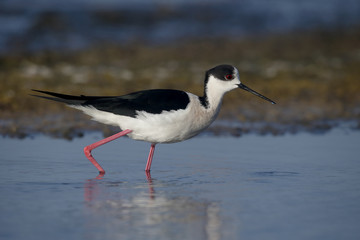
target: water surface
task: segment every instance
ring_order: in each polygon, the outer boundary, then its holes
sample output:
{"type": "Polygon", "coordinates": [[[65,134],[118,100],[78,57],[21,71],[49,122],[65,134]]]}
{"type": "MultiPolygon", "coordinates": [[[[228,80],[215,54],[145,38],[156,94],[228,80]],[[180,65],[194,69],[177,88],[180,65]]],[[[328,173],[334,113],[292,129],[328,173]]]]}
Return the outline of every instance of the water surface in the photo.
{"type": "Polygon", "coordinates": [[[157,146],[150,177],[145,175],[144,170],[149,144],[135,141],[125,138],[112,142],[94,151],[94,156],[107,171],[106,176],[97,176],[96,170],[82,153],[82,147],[99,139],[100,135],[88,134],[84,138],[67,141],[39,136],[32,139],[21,140],[4,138],[0,139],[1,154],[0,159],[0,239],[197,239],[359,239],[360,205],[360,164],[359,131],[335,129],[325,134],[311,134],[305,133],[275,137],[269,136],[246,135],[240,138],[224,137],[198,137],[182,143],[157,146]]]}

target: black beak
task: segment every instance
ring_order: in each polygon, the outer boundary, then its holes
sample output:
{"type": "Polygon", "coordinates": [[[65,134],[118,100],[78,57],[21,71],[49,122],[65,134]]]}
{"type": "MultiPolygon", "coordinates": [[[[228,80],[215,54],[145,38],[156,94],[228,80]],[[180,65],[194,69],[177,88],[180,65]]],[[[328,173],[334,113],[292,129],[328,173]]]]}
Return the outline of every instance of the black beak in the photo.
{"type": "Polygon", "coordinates": [[[272,104],[276,104],[276,103],[268,98],[253,90],[241,83],[237,85],[239,86],[238,87],[251,93],[272,103],[272,104]]]}

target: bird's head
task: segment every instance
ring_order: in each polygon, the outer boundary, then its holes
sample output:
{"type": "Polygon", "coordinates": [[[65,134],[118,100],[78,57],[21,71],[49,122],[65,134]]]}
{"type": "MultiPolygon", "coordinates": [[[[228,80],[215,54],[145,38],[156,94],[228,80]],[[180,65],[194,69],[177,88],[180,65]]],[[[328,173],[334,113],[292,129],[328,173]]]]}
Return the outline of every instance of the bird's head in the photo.
{"type": "Polygon", "coordinates": [[[241,83],[238,70],[234,67],[230,65],[219,65],[209,70],[206,73],[205,83],[205,87],[206,91],[211,92],[216,92],[220,94],[223,94],[234,89],[239,88],[248,91],[253,94],[270,102],[275,105],[275,102],[266,97],[259,93],[253,90],[241,83]]]}

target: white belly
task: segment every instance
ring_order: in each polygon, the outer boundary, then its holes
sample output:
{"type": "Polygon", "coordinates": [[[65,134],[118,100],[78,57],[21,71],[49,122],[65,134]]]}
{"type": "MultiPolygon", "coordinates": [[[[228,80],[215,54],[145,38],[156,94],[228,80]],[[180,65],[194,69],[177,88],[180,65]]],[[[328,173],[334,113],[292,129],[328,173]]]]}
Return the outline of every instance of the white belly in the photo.
{"type": "Polygon", "coordinates": [[[169,143],[182,141],[190,138],[196,135],[204,129],[199,128],[190,117],[189,111],[187,109],[183,110],[164,112],[160,114],[139,113],[137,119],[128,121],[124,119],[120,124],[121,129],[130,129],[134,131],[128,135],[134,139],[138,140],[142,140],[154,143],[169,143]]]}

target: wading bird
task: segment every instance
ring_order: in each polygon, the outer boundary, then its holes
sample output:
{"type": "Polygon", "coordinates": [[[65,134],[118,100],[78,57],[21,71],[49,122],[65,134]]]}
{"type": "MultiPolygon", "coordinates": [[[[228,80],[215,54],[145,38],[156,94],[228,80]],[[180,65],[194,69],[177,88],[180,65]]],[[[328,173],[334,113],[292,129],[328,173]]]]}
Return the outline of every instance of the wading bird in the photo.
{"type": "Polygon", "coordinates": [[[75,96],[39,90],[32,90],[49,96],[32,95],[39,97],[65,103],[71,107],[78,109],[91,116],[93,119],[102,123],[119,126],[123,131],[87,146],[84,149],[85,155],[93,164],[98,169],[101,174],[106,173],[100,165],[93,157],[91,153],[92,150],[104,144],[126,135],[133,139],[145,141],[151,143],[151,147],[146,166],[145,171],[149,172],[151,167],[155,146],[157,143],[173,143],[186,140],[195,136],[208,127],[215,119],[219,112],[224,94],[229,91],[238,88],[248,91],[274,104],[276,103],[241,83],[238,70],[234,67],[230,65],[220,65],[206,71],[204,85],[204,92],[203,96],[198,96],[184,91],[167,89],[156,89],[140,91],[121,96],[75,96]]]}

